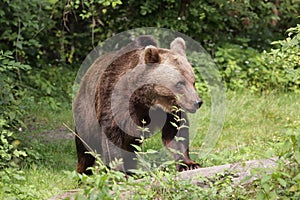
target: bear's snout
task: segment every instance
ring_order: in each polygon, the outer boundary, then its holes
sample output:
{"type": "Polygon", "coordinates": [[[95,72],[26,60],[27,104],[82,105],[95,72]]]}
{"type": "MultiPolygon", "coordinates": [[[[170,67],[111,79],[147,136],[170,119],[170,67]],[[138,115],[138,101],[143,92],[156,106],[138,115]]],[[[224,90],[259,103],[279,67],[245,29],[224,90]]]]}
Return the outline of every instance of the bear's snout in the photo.
{"type": "Polygon", "coordinates": [[[200,99],[201,100],[197,100],[194,104],[194,107],[197,109],[199,109],[203,103],[204,102],[200,99]]]}

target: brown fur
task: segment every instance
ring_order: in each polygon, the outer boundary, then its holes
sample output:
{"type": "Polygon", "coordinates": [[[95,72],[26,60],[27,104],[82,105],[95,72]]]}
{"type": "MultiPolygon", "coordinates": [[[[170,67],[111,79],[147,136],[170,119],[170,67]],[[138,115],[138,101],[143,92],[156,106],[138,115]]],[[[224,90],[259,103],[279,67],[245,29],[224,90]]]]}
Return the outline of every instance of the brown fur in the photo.
{"type": "MultiPolygon", "coordinates": [[[[180,171],[187,169],[193,169],[200,166],[190,159],[188,149],[189,143],[188,128],[184,128],[177,130],[171,123],[176,123],[179,127],[181,124],[174,119],[174,113],[185,120],[188,126],[188,120],[185,112],[179,112],[175,113],[172,109],[173,105],[189,112],[194,112],[201,106],[201,100],[198,96],[194,86],[195,79],[192,67],[188,62],[185,53],[185,41],[181,38],[175,39],[171,44],[171,49],[162,49],[155,46],[156,42],[148,36],[144,36],[131,46],[129,45],[120,51],[101,56],[91,67],[84,77],[78,94],[73,105],[73,109],[76,127],[79,135],[90,147],[94,151],[101,154],[102,158],[107,165],[115,159],[123,159],[123,165],[117,169],[127,172],[136,166],[133,144],[139,145],[138,139],[142,136],[136,127],[141,126],[144,119],[152,132],[158,126],[162,131],[162,136],[163,144],[168,148],[175,149],[183,154],[173,154],[174,159],[181,162],[186,165],[178,165],[177,168],[180,171]],[[186,138],[184,141],[175,141],[174,136],[186,138]]],[[[87,149],[80,139],[76,137],[76,143],[78,159],[77,170],[80,173],[86,172],[87,168],[93,165],[94,161],[90,154],[84,154],[87,149]]]]}

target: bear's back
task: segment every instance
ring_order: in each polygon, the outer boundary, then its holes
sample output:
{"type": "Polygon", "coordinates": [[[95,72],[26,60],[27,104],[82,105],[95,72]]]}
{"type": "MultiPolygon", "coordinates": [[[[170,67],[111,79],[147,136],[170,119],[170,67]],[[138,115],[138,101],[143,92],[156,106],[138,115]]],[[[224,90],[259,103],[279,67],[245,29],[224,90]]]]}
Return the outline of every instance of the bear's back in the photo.
{"type": "MultiPolygon", "coordinates": [[[[117,80],[117,76],[121,76],[122,73],[125,73],[137,65],[139,57],[139,51],[149,44],[156,45],[156,42],[149,36],[142,36],[135,41],[129,44],[120,50],[107,53],[97,58],[89,68],[81,80],[78,92],[73,102],[73,115],[77,134],[80,135],[80,138],[88,143],[89,147],[94,151],[101,153],[101,149],[99,144],[101,141],[101,129],[95,108],[96,98],[98,103],[104,104],[108,102],[105,96],[109,94],[108,92],[100,98],[96,97],[97,89],[103,89],[104,92],[109,91],[117,80]]],[[[101,105],[102,107],[106,105],[101,105]]]]}

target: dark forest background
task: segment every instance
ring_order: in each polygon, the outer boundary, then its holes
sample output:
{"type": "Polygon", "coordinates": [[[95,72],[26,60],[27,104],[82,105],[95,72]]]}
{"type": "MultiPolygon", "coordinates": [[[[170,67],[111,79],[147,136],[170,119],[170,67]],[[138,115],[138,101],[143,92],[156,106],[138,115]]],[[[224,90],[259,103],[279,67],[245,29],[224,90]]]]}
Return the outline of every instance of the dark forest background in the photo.
{"type": "MultiPolygon", "coordinates": [[[[24,178],[18,171],[22,160],[35,159],[40,155],[35,151],[31,150],[26,143],[19,145],[19,137],[17,133],[23,130],[30,130],[37,120],[34,113],[44,110],[50,113],[57,113],[71,110],[72,94],[72,86],[79,68],[86,55],[96,46],[112,36],[126,30],[143,27],[151,27],[166,28],[183,33],[200,42],[215,61],[224,82],[227,91],[243,91],[259,95],[274,91],[281,93],[299,93],[300,81],[300,4],[299,0],[205,0],[201,1],[189,0],[145,0],[141,1],[129,0],[0,0],[0,140],[0,179],[3,185],[24,178]]],[[[198,85],[200,91],[206,92],[202,85],[198,85]]]]}

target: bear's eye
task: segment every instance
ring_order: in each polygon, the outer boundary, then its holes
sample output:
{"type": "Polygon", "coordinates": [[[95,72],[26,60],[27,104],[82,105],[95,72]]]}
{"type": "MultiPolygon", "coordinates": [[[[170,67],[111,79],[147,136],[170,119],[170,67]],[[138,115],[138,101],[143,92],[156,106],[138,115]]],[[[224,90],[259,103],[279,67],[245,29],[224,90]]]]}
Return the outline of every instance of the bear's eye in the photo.
{"type": "Polygon", "coordinates": [[[184,85],[185,87],[185,82],[184,81],[180,81],[176,83],[176,87],[179,88],[183,87],[184,85]]]}

